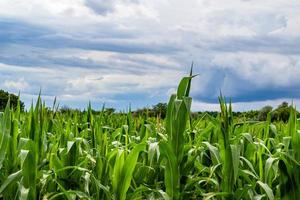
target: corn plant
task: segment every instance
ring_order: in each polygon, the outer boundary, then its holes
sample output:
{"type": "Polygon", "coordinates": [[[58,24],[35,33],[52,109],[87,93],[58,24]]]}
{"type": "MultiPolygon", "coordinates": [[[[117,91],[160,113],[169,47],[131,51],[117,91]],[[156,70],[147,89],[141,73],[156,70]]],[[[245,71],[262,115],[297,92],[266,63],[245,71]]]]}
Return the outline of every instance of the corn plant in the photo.
{"type": "Polygon", "coordinates": [[[248,200],[265,199],[298,199],[300,195],[300,123],[295,109],[291,109],[290,117],[288,122],[272,121],[269,113],[266,121],[248,121],[243,118],[233,118],[231,103],[226,101],[222,94],[219,99],[220,109],[218,116],[214,117],[207,114],[197,117],[190,112],[192,100],[190,96],[191,81],[194,76],[191,74],[180,81],[176,94],[171,95],[168,105],[166,118],[150,117],[146,114],[142,116],[134,116],[131,111],[118,113],[106,113],[104,106],[100,112],[94,113],[90,102],[85,111],[60,112],[58,103],[55,99],[52,109],[46,107],[40,96],[28,111],[20,112],[20,102],[16,108],[12,108],[9,101],[4,111],[0,113],[0,199],[52,199],[65,199],[69,200],[78,199],[104,200],[155,199],[173,200],[186,199],[244,199],[248,200]]]}

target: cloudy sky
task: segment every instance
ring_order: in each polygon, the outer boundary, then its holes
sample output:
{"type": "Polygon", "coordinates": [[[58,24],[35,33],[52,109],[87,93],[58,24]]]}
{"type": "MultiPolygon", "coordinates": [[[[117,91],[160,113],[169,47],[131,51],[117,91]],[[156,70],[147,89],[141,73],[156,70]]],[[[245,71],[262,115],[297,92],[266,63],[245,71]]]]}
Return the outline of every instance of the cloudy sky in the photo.
{"type": "Polygon", "coordinates": [[[61,104],[84,109],[90,99],[96,109],[104,104],[123,110],[131,103],[133,108],[148,106],[167,101],[170,94],[174,92],[180,78],[188,73],[192,61],[199,76],[192,81],[193,110],[215,110],[218,106],[216,101],[220,91],[233,100],[235,110],[243,110],[259,108],[267,104],[275,106],[284,100],[293,101],[300,107],[300,0],[294,0],[186,0],[25,0],[0,0],[0,88],[15,93],[21,92],[21,98],[28,106],[41,89],[45,101],[50,105],[56,95],[61,104]]]}

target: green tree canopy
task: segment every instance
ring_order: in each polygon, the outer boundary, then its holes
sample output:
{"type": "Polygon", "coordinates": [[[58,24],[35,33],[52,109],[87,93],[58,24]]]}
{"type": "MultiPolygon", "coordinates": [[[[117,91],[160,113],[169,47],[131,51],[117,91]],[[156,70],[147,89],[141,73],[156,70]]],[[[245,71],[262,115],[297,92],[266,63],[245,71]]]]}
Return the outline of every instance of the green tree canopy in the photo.
{"type": "Polygon", "coordinates": [[[273,109],[273,107],[271,106],[267,106],[269,105],[265,106],[259,111],[258,116],[258,120],[263,121],[265,121],[267,118],[268,113],[272,111],[273,109]]]}
{"type": "Polygon", "coordinates": [[[153,111],[155,116],[159,116],[164,119],[166,117],[167,107],[167,103],[159,103],[153,106],[153,111]]]}
{"type": "Polygon", "coordinates": [[[273,111],[272,116],[272,120],[275,120],[287,122],[289,118],[291,109],[294,109],[293,106],[288,106],[290,105],[286,102],[282,102],[282,104],[281,104],[273,111]]]}
{"type": "MultiPolygon", "coordinates": [[[[3,111],[5,108],[9,98],[10,98],[10,103],[13,108],[15,108],[17,106],[18,102],[18,96],[17,96],[13,94],[11,94],[3,90],[0,90],[0,111],[3,111]]],[[[20,103],[21,111],[25,110],[24,109],[24,104],[21,100],[20,103]]]]}

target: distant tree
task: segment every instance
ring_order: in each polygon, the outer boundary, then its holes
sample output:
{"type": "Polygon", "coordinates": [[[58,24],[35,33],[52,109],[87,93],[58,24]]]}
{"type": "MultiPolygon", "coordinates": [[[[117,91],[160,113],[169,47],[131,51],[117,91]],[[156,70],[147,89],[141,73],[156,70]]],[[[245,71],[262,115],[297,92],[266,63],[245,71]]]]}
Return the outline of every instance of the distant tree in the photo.
{"type": "Polygon", "coordinates": [[[164,119],[166,117],[167,107],[167,103],[157,103],[159,104],[154,105],[152,110],[153,110],[155,116],[160,116],[160,118],[164,119]]]}
{"type": "Polygon", "coordinates": [[[259,111],[257,110],[248,110],[250,111],[237,112],[233,112],[233,116],[238,119],[247,120],[257,120],[258,118],[259,111]]]}
{"type": "Polygon", "coordinates": [[[58,110],[62,113],[68,113],[72,112],[72,109],[66,105],[64,105],[58,110]]]}
{"type": "MultiPolygon", "coordinates": [[[[17,96],[13,94],[11,94],[3,90],[0,90],[0,111],[3,111],[5,108],[9,98],[10,98],[10,103],[13,108],[15,108],[17,106],[18,102],[18,96],[17,96]]],[[[20,105],[21,111],[23,111],[25,106],[24,107],[24,103],[21,101],[20,100],[20,105]]]]}
{"type": "Polygon", "coordinates": [[[258,116],[258,120],[261,121],[266,121],[268,114],[269,113],[273,110],[273,107],[271,106],[267,106],[269,105],[265,106],[259,111],[258,116]]]}
{"type": "Polygon", "coordinates": [[[284,108],[288,108],[289,106],[290,105],[286,102],[282,102],[277,108],[277,109],[284,108]]]}
{"type": "Polygon", "coordinates": [[[157,116],[160,117],[162,119],[164,119],[166,117],[167,107],[167,103],[159,103],[149,108],[143,108],[137,109],[137,110],[132,112],[133,114],[133,116],[140,116],[157,117],[157,116]]]}
{"type": "Polygon", "coordinates": [[[154,115],[153,110],[149,108],[141,108],[137,109],[138,110],[132,112],[133,116],[135,117],[140,116],[144,116],[153,117],[154,115]]]}
{"type": "Polygon", "coordinates": [[[288,121],[291,109],[295,109],[291,106],[288,106],[290,105],[286,102],[282,102],[272,113],[272,120],[275,120],[287,122],[288,121]]]}
{"type": "Polygon", "coordinates": [[[115,108],[107,108],[106,107],[105,112],[109,114],[113,114],[115,112],[115,108]]]}
{"type": "Polygon", "coordinates": [[[72,108],[66,105],[63,105],[63,106],[59,108],[59,111],[62,113],[67,113],[69,114],[74,113],[72,114],[77,113],[78,113],[78,114],[82,112],[81,110],[74,108],[72,108]]]}

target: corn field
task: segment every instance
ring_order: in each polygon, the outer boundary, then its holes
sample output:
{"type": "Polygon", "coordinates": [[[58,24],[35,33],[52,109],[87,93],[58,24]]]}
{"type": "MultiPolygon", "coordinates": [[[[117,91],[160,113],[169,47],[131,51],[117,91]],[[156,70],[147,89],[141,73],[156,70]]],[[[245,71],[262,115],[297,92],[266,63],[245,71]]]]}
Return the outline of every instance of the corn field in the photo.
{"type": "Polygon", "coordinates": [[[57,107],[55,102],[52,110],[47,108],[39,96],[35,105],[28,111],[20,113],[20,105],[15,109],[11,109],[9,101],[4,112],[0,116],[0,199],[37,199],[46,200],[63,199],[72,200],[76,199],[115,200],[138,199],[162,199],[166,200],[193,199],[248,199],[252,200],[267,199],[300,199],[300,125],[295,112],[291,110],[289,121],[272,123],[270,117],[264,122],[240,120],[233,119],[231,103],[227,103],[224,97],[219,98],[220,112],[217,118],[206,115],[199,119],[192,118],[190,110],[192,101],[189,93],[193,76],[188,76],[181,80],[176,93],[169,98],[166,119],[152,118],[145,116],[133,117],[130,112],[126,114],[111,114],[103,112],[99,114],[93,114],[90,104],[85,113],[62,113],[57,111],[57,107]]]}

